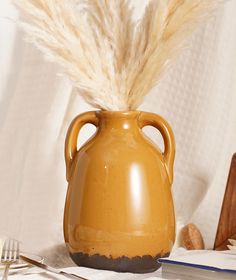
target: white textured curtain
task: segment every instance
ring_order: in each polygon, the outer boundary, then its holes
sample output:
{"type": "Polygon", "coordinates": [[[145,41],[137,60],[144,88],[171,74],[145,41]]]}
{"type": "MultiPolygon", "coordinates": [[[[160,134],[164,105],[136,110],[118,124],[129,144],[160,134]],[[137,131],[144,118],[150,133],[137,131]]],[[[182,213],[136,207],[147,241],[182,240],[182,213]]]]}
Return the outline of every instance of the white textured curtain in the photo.
{"type": "MultiPolygon", "coordinates": [[[[25,42],[23,34],[16,24],[17,14],[8,0],[1,0],[0,5],[0,188],[0,236],[12,236],[22,241],[22,246],[24,250],[36,253],[46,250],[63,243],[62,227],[64,202],[66,191],[64,156],[64,140],[67,128],[72,119],[81,112],[93,109],[84,103],[72,90],[69,82],[57,74],[60,70],[57,65],[47,62],[35,47],[25,42]]],[[[177,144],[177,151],[175,165],[175,181],[173,187],[178,228],[188,222],[195,222],[202,231],[207,247],[211,247],[213,244],[231,158],[236,149],[236,21],[235,13],[236,1],[229,1],[219,13],[189,39],[189,48],[182,51],[176,63],[156,89],[149,95],[141,109],[159,114],[166,118],[173,128],[177,144]]],[[[153,129],[145,129],[151,138],[161,145],[160,135],[153,129]]],[[[83,129],[80,142],[85,140],[94,128],[90,127],[83,129]]],[[[134,1],[139,14],[145,2],[134,1]]]]}

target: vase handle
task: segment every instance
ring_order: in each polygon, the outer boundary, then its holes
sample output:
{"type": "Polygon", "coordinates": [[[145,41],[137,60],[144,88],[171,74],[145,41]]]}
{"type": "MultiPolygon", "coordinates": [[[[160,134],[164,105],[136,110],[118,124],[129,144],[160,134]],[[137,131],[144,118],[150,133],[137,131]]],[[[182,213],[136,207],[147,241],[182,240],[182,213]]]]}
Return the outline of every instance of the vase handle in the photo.
{"type": "Polygon", "coordinates": [[[163,154],[166,167],[170,183],[171,185],[173,182],[173,170],[175,154],[175,140],[173,132],[169,124],[160,116],[153,113],[141,112],[139,116],[139,125],[141,129],[145,126],[152,126],[158,129],[160,132],[164,140],[164,152],[163,154]]]}
{"type": "Polygon", "coordinates": [[[98,119],[96,115],[96,111],[90,111],[92,112],[87,112],[79,115],[72,121],[69,128],[67,132],[65,143],[65,153],[66,173],[66,177],[67,181],[69,181],[71,173],[71,167],[75,156],[77,152],[77,143],[78,135],[81,129],[84,125],[89,123],[98,126],[98,119]]]}

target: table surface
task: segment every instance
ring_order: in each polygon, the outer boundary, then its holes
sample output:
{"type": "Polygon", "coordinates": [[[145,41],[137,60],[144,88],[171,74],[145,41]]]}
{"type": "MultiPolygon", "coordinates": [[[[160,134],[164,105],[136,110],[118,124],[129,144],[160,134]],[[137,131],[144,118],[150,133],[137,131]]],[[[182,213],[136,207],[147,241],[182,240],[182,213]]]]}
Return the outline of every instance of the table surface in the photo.
{"type": "MultiPolygon", "coordinates": [[[[69,273],[73,273],[86,278],[89,280],[134,280],[153,280],[164,279],[161,275],[161,270],[152,273],[144,274],[121,273],[117,273],[112,271],[108,271],[98,270],[81,267],[69,267],[62,270],[69,273]]],[[[44,279],[58,280],[69,279],[63,276],[43,271],[41,269],[30,267],[32,268],[10,270],[9,280],[31,279],[32,280],[46,280],[44,279]]]]}

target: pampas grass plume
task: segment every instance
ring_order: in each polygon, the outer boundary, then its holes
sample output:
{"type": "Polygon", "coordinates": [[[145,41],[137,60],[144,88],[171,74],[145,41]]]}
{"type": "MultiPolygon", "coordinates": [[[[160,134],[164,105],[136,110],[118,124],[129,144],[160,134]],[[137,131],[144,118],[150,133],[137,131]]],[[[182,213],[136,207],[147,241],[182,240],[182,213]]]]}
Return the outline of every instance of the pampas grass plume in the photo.
{"type": "Polygon", "coordinates": [[[170,62],[172,62],[185,43],[187,38],[197,26],[205,22],[211,16],[222,1],[218,0],[151,0],[147,6],[142,18],[137,23],[133,18],[133,9],[128,0],[21,0],[15,0],[15,4],[24,12],[25,21],[22,25],[28,34],[28,39],[36,45],[49,59],[58,63],[63,67],[64,71],[87,102],[93,106],[105,110],[135,110],[142,103],[143,99],[154,86],[158,83],[170,62]]]}

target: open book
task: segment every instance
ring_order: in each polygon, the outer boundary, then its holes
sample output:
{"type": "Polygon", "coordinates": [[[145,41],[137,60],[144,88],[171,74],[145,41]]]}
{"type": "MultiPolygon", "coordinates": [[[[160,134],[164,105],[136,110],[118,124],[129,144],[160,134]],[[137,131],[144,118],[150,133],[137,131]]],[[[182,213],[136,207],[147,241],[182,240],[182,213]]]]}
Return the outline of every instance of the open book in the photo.
{"type": "Polygon", "coordinates": [[[162,276],[167,279],[181,279],[185,280],[215,279],[228,280],[236,279],[236,255],[235,251],[212,251],[204,250],[188,251],[184,250],[180,253],[178,249],[178,254],[173,254],[168,258],[163,258],[158,261],[162,263],[162,276]]]}

